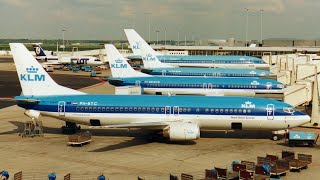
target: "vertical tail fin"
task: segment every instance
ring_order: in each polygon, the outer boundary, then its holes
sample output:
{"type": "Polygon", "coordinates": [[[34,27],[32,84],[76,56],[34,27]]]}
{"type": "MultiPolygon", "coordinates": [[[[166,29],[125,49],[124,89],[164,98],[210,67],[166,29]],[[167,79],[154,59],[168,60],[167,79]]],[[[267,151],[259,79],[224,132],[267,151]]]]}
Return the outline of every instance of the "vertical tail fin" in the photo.
{"type": "Polygon", "coordinates": [[[61,95],[80,94],[84,94],[84,93],[58,85],[49,75],[36,60],[23,44],[19,43],[9,43],[16,67],[18,76],[21,86],[23,95],[61,95]]]}
{"type": "Polygon", "coordinates": [[[141,54],[144,66],[144,68],[148,69],[155,68],[174,68],[173,66],[160,62],[160,61],[153,52],[148,50],[148,47],[145,47],[142,43],[141,50],[142,54],[141,54]]]}
{"type": "Polygon", "coordinates": [[[107,58],[109,59],[109,63],[111,71],[112,76],[115,77],[121,77],[119,78],[128,77],[146,77],[151,76],[134,70],[130,65],[115,47],[114,45],[110,44],[105,44],[105,48],[107,53],[107,58]]]}
{"type": "Polygon", "coordinates": [[[126,35],[129,42],[130,46],[132,50],[135,55],[142,55],[141,48],[143,46],[144,46],[147,52],[151,52],[156,55],[161,55],[161,54],[152,49],[140,35],[133,29],[124,29],[126,35]]]}
{"type": "Polygon", "coordinates": [[[36,55],[36,57],[43,57],[48,56],[46,54],[40,45],[40,43],[33,43],[32,45],[35,53],[36,55]]]}

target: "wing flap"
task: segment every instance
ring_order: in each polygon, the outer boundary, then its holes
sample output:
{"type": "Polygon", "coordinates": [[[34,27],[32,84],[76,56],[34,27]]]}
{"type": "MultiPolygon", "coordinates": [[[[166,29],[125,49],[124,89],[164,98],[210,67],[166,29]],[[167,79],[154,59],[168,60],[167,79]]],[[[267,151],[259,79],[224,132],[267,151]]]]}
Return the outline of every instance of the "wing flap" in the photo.
{"type": "Polygon", "coordinates": [[[89,128],[134,128],[151,129],[162,129],[169,125],[168,124],[161,122],[148,122],[146,123],[136,123],[124,124],[114,125],[98,126],[92,126],[89,128]]]}

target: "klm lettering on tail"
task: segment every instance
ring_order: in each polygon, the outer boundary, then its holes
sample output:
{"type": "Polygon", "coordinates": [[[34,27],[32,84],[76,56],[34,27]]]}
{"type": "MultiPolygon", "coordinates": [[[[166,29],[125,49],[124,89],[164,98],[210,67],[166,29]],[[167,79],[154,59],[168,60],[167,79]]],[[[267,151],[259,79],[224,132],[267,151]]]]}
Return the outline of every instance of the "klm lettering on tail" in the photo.
{"type": "Polygon", "coordinates": [[[134,49],[140,49],[140,43],[139,42],[135,42],[135,44],[131,47],[134,49]]]}
{"type": "Polygon", "coordinates": [[[154,61],[157,59],[150,54],[147,54],[146,57],[143,57],[143,60],[148,61],[154,61]]]}
{"type": "Polygon", "coordinates": [[[30,68],[26,68],[27,74],[20,74],[20,80],[23,81],[45,81],[45,75],[41,75],[37,74],[39,69],[38,68],[34,68],[32,65],[30,68]]]}
{"type": "Polygon", "coordinates": [[[123,60],[119,58],[120,59],[115,60],[116,64],[111,64],[111,67],[114,68],[127,68],[127,64],[123,64],[123,60]]]}

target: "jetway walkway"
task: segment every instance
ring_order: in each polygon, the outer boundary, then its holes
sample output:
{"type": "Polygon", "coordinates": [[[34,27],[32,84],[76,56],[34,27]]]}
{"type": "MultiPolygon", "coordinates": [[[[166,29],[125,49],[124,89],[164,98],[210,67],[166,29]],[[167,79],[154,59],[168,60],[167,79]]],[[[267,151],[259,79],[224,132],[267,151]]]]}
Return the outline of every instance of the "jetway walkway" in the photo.
{"type": "Polygon", "coordinates": [[[283,55],[275,57],[269,55],[268,58],[264,57],[263,59],[271,65],[270,70],[278,76],[278,80],[288,86],[284,90],[282,99],[283,101],[296,107],[299,106],[311,107],[311,122],[304,126],[311,127],[315,127],[320,128],[319,123],[319,92],[320,85],[319,81],[320,77],[320,58],[316,55],[283,55]]]}

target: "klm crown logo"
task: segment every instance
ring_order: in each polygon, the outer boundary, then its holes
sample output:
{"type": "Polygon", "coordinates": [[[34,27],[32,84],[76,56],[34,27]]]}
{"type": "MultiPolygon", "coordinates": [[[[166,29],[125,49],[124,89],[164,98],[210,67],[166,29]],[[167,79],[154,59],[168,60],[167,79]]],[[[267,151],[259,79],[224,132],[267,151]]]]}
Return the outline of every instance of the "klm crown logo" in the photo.
{"type": "Polygon", "coordinates": [[[27,73],[25,74],[20,74],[20,80],[23,81],[45,81],[45,75],[42,75],[38,74],[38,71],[39,69],[32,66],[30,67],[28,67],[25,69],[27,73]]]}
{"type": "Polygon", "coordinates": [[[153,54],[148,53],[148,55],[147,53],[145,57],[143,57],[143,60],[148,61],[154,61],[157,59],[151,55],[153,54]]]}
{"type": "Polygon", "coordinates": [[[111,68],[127,68],[127,64],[123,64],[123,60],[119,58],[120,59],[116,59],[115,61],[116,63],[115,64],[111,64],[111,68]]]}
{"type": "Polygon", "coordinates": [[[38,68],[34,68],[32,65],[30,68],[26,68],[27,73],[37,73],[39,69],[38,68]]]}
{"type": "Polygon", "coordinates": [[[122,63],[122,61],[119,57],[119,59],[115,60],[116,63],[122,63]]]}

